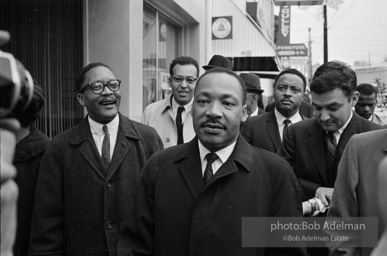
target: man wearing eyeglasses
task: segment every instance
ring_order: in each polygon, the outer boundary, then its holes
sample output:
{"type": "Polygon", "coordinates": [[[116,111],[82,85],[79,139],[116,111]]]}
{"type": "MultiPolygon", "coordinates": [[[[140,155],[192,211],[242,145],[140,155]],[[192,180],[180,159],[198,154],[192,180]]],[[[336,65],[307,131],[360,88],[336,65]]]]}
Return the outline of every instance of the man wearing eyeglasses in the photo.
{"type": "Polygon", "coordinates": [[[182,56],[173,60],[170,66],[170,74],[169,83],[172,89],[172,95],[160,101],[148,105],[144,111],[142,118],[142,123],[146,124],[155,128],[162,140],[165,149],[166,148],[190,141],[195,135],[192,120],[192,107],[193,95],[199,73],[199,67],[196,60],[187,56],[182,56]]]}
{"type": "Polygon", "coordinates": [[[101,63],[91,63],[84,68],[76,81],[78,94],[77,98],[80,104],[86,107],[88,114],[80,124],[54,138],[48,147],[42,160],[37,181],[35,203],[33,214],[30,247],[30,254],[38,255],[114,255],[120,229],[120,224],[131,208],[141,170],[148,158],[155,152],[162,148],[161,140],[154,129],[150,127],[131,120],[119,113],[119,108],[121,96],[120,91],[121,82],[109,67],[101,63]]]}

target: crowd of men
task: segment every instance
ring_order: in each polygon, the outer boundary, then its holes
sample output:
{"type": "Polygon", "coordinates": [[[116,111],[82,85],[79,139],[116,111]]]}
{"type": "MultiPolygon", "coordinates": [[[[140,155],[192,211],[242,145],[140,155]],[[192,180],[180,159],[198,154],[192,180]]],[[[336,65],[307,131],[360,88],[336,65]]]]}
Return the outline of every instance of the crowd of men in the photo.
{"type": "MultiPolygon", "coordinates": [[[[76,80],[77,100],[87,111],[87,117],[76,126],[50,140],[31,125],[44,103],[44,95],[37,84],[35,108],[17,119],[22,123],[23,118],[29,117],[18,132],[15,164],[20,174],[18,183],[20,192],[19,215],[14,255],[254,255],[370,255],[373,248],[336,246],[332,248],[278,247],[243,247],[241,218],[246,217],[376,217],[381,216],[375,196],[378,192],[378,165],[387,155],[387,130],[382,129],[383,122],[374,112],[377,96],[375,87],[367,84],[357,85],[356,74],[350,67],[339,61],[327,62],[317,69],[310,83],[311,103],[305,100],[307,85],[306,77],[296,69],[284,69],[274,80],[272,110],[265,112],[262,102],[262,90],[259,76],[251,73],[238,74],[232,71],[231,60],[215,54],[200,77],[199,63],[191,57],[181,56],[171,61],[169,84],[173,94],[162,100],[148,105],[144,111],[141,123],[129,119],[119,112],[121,79],[108,65],[99,62],[91,63],[83,68],[76,80]]],[[[384,222],[379,221],[378,237],[383,237],[384,222]]],[[[380,255],[382,241],[374,255],[380,255]]]]}

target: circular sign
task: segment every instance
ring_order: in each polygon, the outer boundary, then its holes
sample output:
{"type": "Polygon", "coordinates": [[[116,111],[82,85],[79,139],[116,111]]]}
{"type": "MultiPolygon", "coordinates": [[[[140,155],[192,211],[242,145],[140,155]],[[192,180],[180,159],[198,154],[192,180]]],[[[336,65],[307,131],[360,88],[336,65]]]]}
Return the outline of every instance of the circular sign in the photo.
{"type": "Polygon", "coordinates": [[[212,31],[215,36],[219,38],[224,38],[228,36],[230,34],[231,30],[231,24],[229,20],[224,18],[217,18],[213,23],[212,27],[212,31]]]}

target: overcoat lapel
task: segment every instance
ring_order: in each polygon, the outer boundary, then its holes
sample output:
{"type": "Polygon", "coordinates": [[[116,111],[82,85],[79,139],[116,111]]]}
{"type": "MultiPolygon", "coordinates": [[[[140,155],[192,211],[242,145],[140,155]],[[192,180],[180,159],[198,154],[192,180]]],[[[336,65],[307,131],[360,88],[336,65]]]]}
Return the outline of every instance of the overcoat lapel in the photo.
{"type": "Polygon", "coordinates": [[[96,147],[94,140],[91,133],[90,128],[88,121],[87,117],[79,124],[78,129],[74,136],[71,140],[71,144],[74,146],[80,145],[80,154],[84,157],[87,162],[101,179],[105,180],[106,175],[105,171],[106,167],[103,163],[101,158],[96,147]]]}
{"type": "Polygon", "coordinates": [[[199,151],[198,146],[198,141],[196,137],[186,144],[183,145],[182,150],[178,153],[174,163],[178,163],[178,167],[195,201],[197,201],[201,194],[204,186],[203,181],[199,151]]]}
{"type": "Polygon", "coordinates": [[[108,167],[107,179],[105,180],[110,180],[117,170],[128,153],[131,147],[130,143],[128,141],[122,133],[118,133],[117,135],[117,139],[115,149],[113,155],[113,157],[108,167]]]}
{"type": "MultiPolygon", "coordinates": [[[[137,132],[131,123],[125,118],[120,114],[119,119],[120,120],[115,149],[114,150],[112,159],[108,167],[107,181],[111,179],[121,165],[125,158],[128,154],[132,146],[132,143],[139,140],[139,136],[137,132]]],[[[144,156],[145,160],[150,156],[144,156]]]]}
{"type": "Polygon", "coordinates": [[[339,162],[339,160],[340,160],[346,145],[351,137],[355,134],[359,133],[360,130],[358,117],[354,112],[352,119],[344,130],[341,136],[336,149],[335,156],[335,162],[339,162]]]}
{"type": "Polygon", "coordinates": [[[279,132],[278,126],[274,112],[274,110],[272,110],[266,121],[266,128],[276,150],[278,150],[281,145],[281,140],[279,132]]]}
{"type": "Polygon", "coordinates": [[[250,172],[251,164],[251,155],[250,144],[242,137],[244,136],[239,136],[235,147],[234,150],[227,161],[221,166],[210,181],[208,185],[209,186],[216,181],[221,178],[236,172],[239,170],[237,164],[236,166],[236,162],[243,166],[245,171],[250,172]]]}
{"type": "Polygon", "coordinates": [[[327,183],[328,185],[328,179],[326,169],[326,162],[324,138],[324,132],[320,125],[316,123],[315,129],[311,129],[310,133],[310,137],[311,138],[307,139],[307,144],[313,159],[318,170],[326,185],[327,183]]]}

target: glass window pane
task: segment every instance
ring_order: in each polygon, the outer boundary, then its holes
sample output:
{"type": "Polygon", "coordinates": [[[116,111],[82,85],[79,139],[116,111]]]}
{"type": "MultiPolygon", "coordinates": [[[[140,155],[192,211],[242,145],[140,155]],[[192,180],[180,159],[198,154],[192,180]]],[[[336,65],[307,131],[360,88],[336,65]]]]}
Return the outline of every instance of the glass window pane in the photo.
{"type": "Polygon", "coordinates": [[[177,25],[167,17],[150,6],[144,3],[144,38],[144,45],[143,78],[143,96],[144,108],[149,104],[163,99],[168,96],[171,91],[168,83],[169,71],[169,66],[173,59],[181,55],[182,33],[182,27],[177,25]]]}

